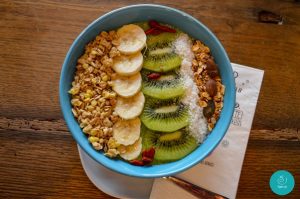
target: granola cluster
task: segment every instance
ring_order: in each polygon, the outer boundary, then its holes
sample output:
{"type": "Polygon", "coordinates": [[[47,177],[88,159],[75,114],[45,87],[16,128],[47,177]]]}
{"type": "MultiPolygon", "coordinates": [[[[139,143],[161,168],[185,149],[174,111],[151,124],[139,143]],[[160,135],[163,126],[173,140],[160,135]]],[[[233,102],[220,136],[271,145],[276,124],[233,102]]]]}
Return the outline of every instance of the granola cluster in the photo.
{"type": "Polygon", "coordinates": [[[112,135],[112,126],[120,119],[114,111],[116,104],[117,93],[112,90],[112,80],[116,75],[112,68],[113,58],[120,55],[120,53],[115,46],[118,45],[117,35],[115,31],[107,32],[103,31],[91,42],[86,46],[84,55],[79,58],[77,63],[75,76],[72,84],[72,88],[68,91],[72,96],[71,104],[73,105],[72,111],[75,117],[78,121],[85,134],[87,134],[89,141],[96,150],[103,150],[107,156],[114,157],[119,153],[116,149],[118,146],[112,135]]]}
{"type": "Polygon", "coordinates": [[[218,70],[217,66],[214,61],[212,56],[210,53],[210,49],[197,39],[193,44],[192,50],[196,58],[193,60],[192,67],[194,74],[194,80],[199,90],[199,106],[203,107],[203,113],[207,120],[208,124],[208,130],[211,131],[214,127],[220,115],[223,105],[223,99],[225,91],[225,87],[222,83],[218,70]]]}

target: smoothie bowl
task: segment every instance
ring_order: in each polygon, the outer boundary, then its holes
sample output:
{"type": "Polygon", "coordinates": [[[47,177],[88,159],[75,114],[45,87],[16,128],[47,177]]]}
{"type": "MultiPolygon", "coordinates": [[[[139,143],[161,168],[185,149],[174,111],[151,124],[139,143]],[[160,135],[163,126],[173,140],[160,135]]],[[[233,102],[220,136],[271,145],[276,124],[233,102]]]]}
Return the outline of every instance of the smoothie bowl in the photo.
{"type": "Polygon", "coordinates": [[[211,153],[222,139],[228,129],[234,109],[235,99],[235,87],[232,68],[226,53],[219,41],[204,25],[189,15],[176,9],[158,5],[144,5],[130,6],[115,10],[102,16],[89,25],[77,38],[72,45],[66,57],[62,68],[60,80],[60,102],[64,118],[75,140],[86,153],[99,163],[112,170],[130,176],[153,178],[172,175],[185,170],[198,163],[211,153]]]}

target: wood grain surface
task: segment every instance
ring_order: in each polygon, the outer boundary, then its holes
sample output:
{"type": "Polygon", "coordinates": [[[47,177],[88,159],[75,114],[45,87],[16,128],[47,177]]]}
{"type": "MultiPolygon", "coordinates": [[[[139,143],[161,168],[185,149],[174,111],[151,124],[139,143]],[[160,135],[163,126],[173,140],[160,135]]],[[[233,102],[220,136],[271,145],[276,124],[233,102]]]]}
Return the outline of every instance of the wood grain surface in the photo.
{"type": "Polygon", "coordinates": [[[265,70],[265,74],[255,116],[241,176],[237,198],[280,198],[271,192],[269,185],[269,179],[272,173],[279,169],[287,169],[295,176],[296,184],[293,192],[284,198],[300,198],[300,98],[299,94],[300,86],[300,2],[291,0],[247,0],[243,1],[233,0],[218,1],[190,0],[183,1],[177,0],[133,1],[117,0],[113,1],[105,0],[78,0],[70,1],[48,0],[36,1],[32,0],[20,1],[1,0],[0,5],[0,190],[0,198],[112,198],[99,190],[88,180],[81,166],[76,145],[64,123],[60,110],[58,96],[58,85],[61,66],[69,47],[80,32],[91,22],[100,16],[116,8],[137,3],[154,3],[166,5],[183,10],[197,18],[212,30],[223,44],[232,62],[251,66],[265,70]],[[267,10],[283,16],[284,21],[282,25],[263,23],[258,22],[258,13],[262,10],[267,10]]]}

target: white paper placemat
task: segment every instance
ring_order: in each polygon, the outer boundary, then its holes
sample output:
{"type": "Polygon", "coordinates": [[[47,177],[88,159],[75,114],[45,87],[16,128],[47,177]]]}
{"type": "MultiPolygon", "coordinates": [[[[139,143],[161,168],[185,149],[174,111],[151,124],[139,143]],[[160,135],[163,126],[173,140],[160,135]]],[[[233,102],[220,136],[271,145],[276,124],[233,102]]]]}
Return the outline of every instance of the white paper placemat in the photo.
{"type": "MultiPolygon", "coordinates": [[[[236,197],[237,190],[242,166],[254,115],[258,97],[264,73],[264,71],[232,63],[236,85],[236,105],[231,124],[227,133],[219,145],[204,161],[190,169],[176,176],[211,191],[232,199],[236,197]]],[[[152,199],[183,199],[187,198],[191,199],[196,198],[188,192],[168,181],[163,179],[155,179],[150,197],[152,199]]]]}

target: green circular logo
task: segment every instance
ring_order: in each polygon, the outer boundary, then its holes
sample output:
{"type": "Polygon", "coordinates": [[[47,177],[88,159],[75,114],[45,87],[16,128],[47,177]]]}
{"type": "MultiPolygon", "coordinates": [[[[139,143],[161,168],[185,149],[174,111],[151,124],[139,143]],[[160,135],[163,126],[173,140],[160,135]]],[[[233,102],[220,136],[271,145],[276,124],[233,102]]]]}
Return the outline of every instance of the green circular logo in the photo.
{"type": "Polygon", "coordinates": [[[289,172],[285,170],[279,170],[274,173],[273,174],[270,179],[270,187],[273,192],[278,195],[286,195],[290,193],[293,190],[295,183],[293,175],[289,172]]]}

